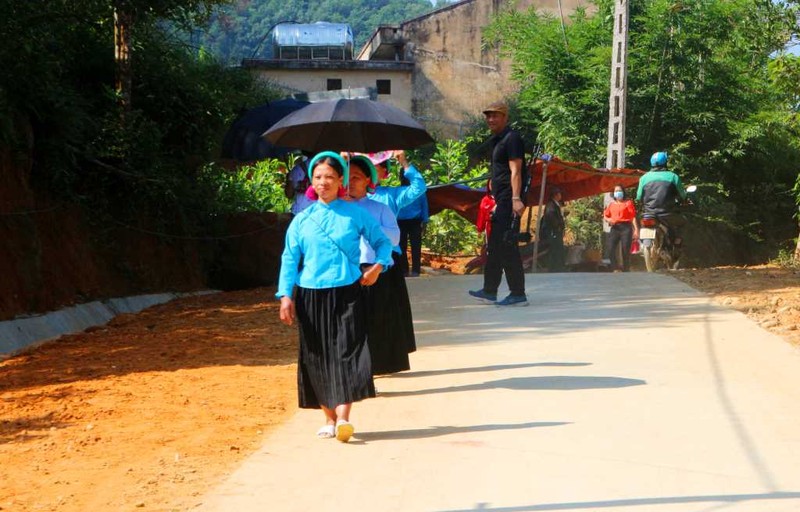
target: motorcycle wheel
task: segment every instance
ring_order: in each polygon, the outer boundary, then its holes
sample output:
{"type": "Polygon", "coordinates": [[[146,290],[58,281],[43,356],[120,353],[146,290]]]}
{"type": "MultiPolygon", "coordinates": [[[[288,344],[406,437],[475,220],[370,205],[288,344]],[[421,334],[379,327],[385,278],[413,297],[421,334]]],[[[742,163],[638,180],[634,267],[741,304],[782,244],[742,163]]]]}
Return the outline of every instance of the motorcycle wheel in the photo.
{"type": "Polygon", "coordinates": [[[671,238],[666,237],[662,240],[662,244],[664,253],[662,258],[664,266],[667,270],[678,270],[680,264],[681,254],[681,249],[673,244],[671,238]]]}
{"type": "Polygon", "coordinates": [[[673,249],[673,254],[671,260],[671,264],[669,268],[672,270],[678,270],[680,266],[681,256],[680,251],[675,249],[673,249]]]}
{"type": "Polygon", "coordinates": [[[673,258],[671,253],[669,250],[662,248],[660,252],[659,251],[659,256],[661,263],[665,269],[672,269],[673,263],[673,258]]]}
{"type": "Polygon", "coordinates": [[[653,244],[651,244],[642,246],[642,250],[647,272],[655,272],[657,269],[657,260],[658,258],[657,251],[653,244]]]}

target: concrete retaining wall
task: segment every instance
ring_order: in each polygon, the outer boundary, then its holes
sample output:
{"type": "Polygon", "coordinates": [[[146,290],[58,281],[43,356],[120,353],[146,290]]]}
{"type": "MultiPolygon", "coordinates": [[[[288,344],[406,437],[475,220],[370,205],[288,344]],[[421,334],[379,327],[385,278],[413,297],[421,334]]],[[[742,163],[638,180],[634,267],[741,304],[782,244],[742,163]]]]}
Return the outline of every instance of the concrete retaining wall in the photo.
{"type": "Polygon", "coordinates": [[[9,356],[26,348],[69,334],[80,332],[90,327],[104,325],[120,313],[137,313],[151,306],[162,304],[181,297],[214,293],[214,290],[189,293],[167,293],[144,295],[96,301],[32,317],[22,317],[0,323],[0,357],[9,356]]]}

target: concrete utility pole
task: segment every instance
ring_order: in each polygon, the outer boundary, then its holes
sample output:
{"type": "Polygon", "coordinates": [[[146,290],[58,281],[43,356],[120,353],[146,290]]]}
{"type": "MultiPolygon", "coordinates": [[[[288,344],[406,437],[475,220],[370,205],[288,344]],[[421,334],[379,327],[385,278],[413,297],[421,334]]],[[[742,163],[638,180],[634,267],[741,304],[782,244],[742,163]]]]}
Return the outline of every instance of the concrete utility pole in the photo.
{"type": "Polygon", "coordinates": [[[609,107],[608,142],[606,167],[610,169],[625,166],[625,138],[627,83],[627,59],[629,4],[627,0],[616,0],[615,5],[612,57],[609,107]]]}
{"type": "MultiPolygon", "coordinates": [[[[627,94],[627,57],[629,5],[627,0],[615,0],[615,6],[610,87],[608,137],[606,168],[611,169],[625,167],[626,98],[627,94]]],[[[610,264],[607,243],[607,239],[612,226],[603,218],[603,264],[610,264]]],[[[604,208],[614,200],[608,191],[604,195],[603,202],[604,208]]]]}

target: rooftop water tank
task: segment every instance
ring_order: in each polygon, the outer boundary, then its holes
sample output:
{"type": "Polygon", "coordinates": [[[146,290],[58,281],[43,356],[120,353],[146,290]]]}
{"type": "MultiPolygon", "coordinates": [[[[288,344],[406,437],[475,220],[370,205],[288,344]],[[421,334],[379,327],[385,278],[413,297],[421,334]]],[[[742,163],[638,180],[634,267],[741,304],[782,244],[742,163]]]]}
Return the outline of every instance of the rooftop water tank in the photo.
{"type": "Polygon", "coordinates": [[[271,38],[273,53],[273,58],[285,60],[311,59],[328,60],[352,60],[353,54],[354,39],[352,28],[347,24],[323,22],[318,22],[310,24],[281,23],[274,27],[271,38]]]}

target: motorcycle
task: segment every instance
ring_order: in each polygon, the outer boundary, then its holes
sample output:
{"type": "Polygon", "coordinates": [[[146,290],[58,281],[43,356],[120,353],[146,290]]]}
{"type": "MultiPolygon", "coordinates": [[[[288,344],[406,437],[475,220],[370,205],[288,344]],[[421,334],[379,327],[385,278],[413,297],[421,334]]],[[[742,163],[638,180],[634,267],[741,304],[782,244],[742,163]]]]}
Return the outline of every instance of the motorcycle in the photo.
{"type": "MultiPolygon", "coordinates": [[[[653,272],[661,268],[675,270],[679,269],[681,254],[681,246],[675,245],[672,231],[666,222],[655,217],[642,217],[639,232],[639,238],[647,272],[653,272]]],[[[697,188],[694,184],[686,188],[686,193],[694,193],[697,188]]],[[[692,201],[687,201],[690,205],[692,201]]]]}

